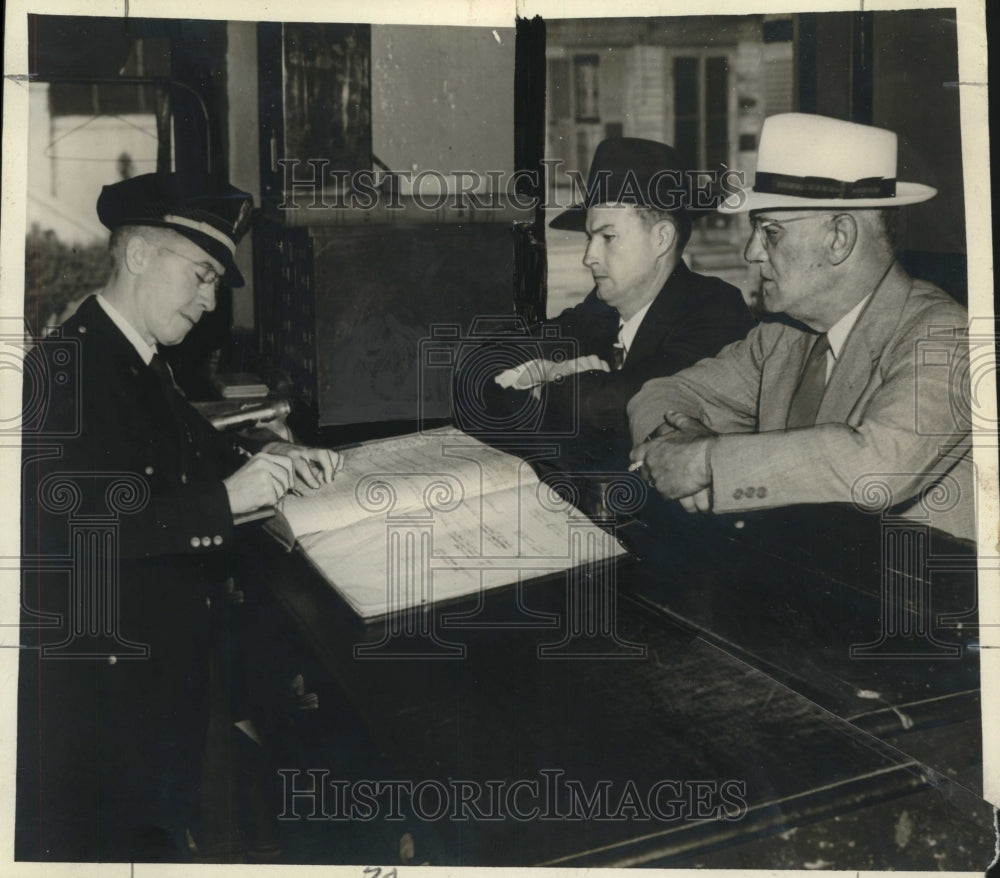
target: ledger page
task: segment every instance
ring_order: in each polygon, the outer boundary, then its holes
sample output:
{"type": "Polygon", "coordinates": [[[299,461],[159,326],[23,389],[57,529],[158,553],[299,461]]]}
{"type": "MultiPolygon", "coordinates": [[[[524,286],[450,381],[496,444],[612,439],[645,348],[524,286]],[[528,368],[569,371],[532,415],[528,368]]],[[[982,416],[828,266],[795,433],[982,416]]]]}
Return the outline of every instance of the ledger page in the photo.
{"type": "Polygon", "coordinates": [[[612,560],[625,552],[618,542],[538,478],[526,461],[489,446],[452,427],[372,442],[344,452],[345,466],[332,483],[303,497],[287,496],[282,511],[309,561],[362,617],[371,618],[585,565],[612,560]]]}

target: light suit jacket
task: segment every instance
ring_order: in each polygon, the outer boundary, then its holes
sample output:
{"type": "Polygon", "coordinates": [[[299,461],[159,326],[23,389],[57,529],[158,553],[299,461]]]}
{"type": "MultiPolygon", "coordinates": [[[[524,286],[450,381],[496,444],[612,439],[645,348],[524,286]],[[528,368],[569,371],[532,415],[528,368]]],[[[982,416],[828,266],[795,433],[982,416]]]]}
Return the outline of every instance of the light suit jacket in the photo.
{"type": "Polygon", "coordinates": [[[660,424],[669,410],[694,416],[720,435],[714,442],[710,457],[714,512],[736,512],[812,503],[849,503],[869,512],[885,512],[924,522],[966,540],[975,540],[975,510],[970,436],[967,312],[943,291],[925,282],[911,279],[900,266],[894,264],[872,296],[850,334],[831,373],[815,427],[785,430],[789,406],[814,335],[786,322],[764,321],[741,340],[676,375],[647,382],[628,406],[633,441],[638,445],[660,424]]]}

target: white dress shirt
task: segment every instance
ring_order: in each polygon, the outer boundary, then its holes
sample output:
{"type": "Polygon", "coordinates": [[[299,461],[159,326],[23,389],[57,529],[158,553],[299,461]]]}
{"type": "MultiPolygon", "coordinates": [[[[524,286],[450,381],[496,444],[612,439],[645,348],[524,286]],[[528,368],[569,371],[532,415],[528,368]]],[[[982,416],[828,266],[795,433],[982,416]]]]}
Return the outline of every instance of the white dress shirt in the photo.
{"type": "Polygon", "coordinates": [[[826,380],[828,382],[837,359],[849,335],[865,306],[871,297],[870,293],[826,332],[830,348],[827,353],[826,380]]]}
{"type": "Polygon", "coordinates": [[[632,344],[642,322],[652,303],[652,299],[647,305],[642,308],[626,321],[620,317],[618,337],[617,345],[623,348],[624,352],[623,363],[627,356],[632,344]]]}

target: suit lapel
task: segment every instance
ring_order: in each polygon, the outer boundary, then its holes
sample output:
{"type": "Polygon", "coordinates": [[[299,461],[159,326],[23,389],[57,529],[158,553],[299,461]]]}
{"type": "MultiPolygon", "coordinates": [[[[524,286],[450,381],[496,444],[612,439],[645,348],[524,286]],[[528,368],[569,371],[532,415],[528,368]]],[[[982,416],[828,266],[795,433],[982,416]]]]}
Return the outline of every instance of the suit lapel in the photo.
{"type": "Polygon", "coordinates": [[[100,361],[108,370],[108,378],[100,383],[120,387],[127,396],[138,401],[138,405],[127,408],[145,420],[145,428],[152,431],[161,447],[173,449],[172,454],[177,457],[181,470],[186,467],[187,456],[185,425],[176,410],[164,396],[164,389],[150,367],[146,365],[137,350],[121,332],[93,296],[82,304],[78,312],[81,322],[91,336],[90,340],[104,353],[100,361]]]}
{"type": "Polygon", "coordinates": [[[90,343],[95,344],[103,353],[100,361],[128,376],[128,383],[136,383],[147,368],[141,357],[134,347],[117,327],[98,302],[95,295],[82,302],[77,314],[82,331],[91,333],[90,343]]]}
{"type": "Polygon", "coordinates": [[[575,338],[579,345],[576,356],[592,354],[609,361],[612,346],[617,339],[619,324],[619,317],[616,310],[602,301],[598,296],[595,287],[581,303],[552,322],[560,327],[563,337],[575,338]],[[571,314],[571,320],[566,320],[566,313],[571,314]]]}
{"type": "Polygon", "coordinates": [[[766,361],[762,375],[761,402],[759,409],[759,432],[764,432],[785,429],[789,407],[814,339],[814,335],[798,328],[788,327],[784,333],[786,337],[790,337],[786,347],[786,353],[778,362],[776,357],[766,361]]]}
{"type": "MultiPolygon", "coordinates": [[[[604,308],[594,322],[594,344],[597,355],[609,363],[612,356],[612,349],[617,342],[620,325],[620,319],[617,311],[601,302],[604,308]]],[[[589,346],[585,341],[584,350],[589,346]]]]}
{"type": "Polygon", "coordinates": [[[688,280],[691,273],[683,261],[680,261],[651,304],[634,338],[625,364],[637,362],[654,353],[675,322],[678,312],[683,308],[688,290],[688,280]]]}
{"type": "Polygon", "coordinates": [[[911,285],[910,279],[898,264],[894,264],[887,273],[859,317],[848,337],[833,370],[817,416],[817,422],[847,422],[849,416],[876,369],[886,344],[898,325],[911,285]]]}

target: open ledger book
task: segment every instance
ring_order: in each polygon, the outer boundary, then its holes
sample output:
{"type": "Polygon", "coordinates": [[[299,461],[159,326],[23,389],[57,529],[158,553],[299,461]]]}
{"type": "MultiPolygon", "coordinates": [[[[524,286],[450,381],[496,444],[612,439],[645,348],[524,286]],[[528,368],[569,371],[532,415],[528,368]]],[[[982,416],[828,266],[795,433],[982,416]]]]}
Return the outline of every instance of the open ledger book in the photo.
{"type": "Polygon", "coordinates": [[[332,483],[299,497],[288,495],[267,528],[290,548],[297,541],[307,558],[362,618],[369,619],[586,565],[608,563],[626,552],[615,539],[541,482],[526,461],[491,447],[452,427],[376,441],[344,451],[344,467],[332,483]]]}

